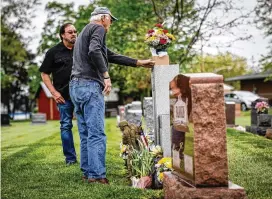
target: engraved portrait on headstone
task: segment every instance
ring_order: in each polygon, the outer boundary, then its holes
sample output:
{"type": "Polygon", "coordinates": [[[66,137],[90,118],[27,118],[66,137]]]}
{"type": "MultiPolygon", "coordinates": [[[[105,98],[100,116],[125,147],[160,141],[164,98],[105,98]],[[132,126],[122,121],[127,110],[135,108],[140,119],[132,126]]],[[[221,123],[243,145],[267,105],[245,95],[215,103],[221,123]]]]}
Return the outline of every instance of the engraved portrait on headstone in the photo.
{"type": "Polygon", "coordinates": [[[190,131],[189,122],[189,101],[190,99],[188,93],[189,93],[187,89],[180,86],[181,84],[178,85],[179,77],[180,76],[176,76],[170,83],[170,110],[172,130],[172,159],[173,167],[177,172],[181,173],[190,179],[193,179],[194,174],[193,173],[193,163],[194,165],[192,149],[193,145],[193,133],[192,128],[190,131]]]}

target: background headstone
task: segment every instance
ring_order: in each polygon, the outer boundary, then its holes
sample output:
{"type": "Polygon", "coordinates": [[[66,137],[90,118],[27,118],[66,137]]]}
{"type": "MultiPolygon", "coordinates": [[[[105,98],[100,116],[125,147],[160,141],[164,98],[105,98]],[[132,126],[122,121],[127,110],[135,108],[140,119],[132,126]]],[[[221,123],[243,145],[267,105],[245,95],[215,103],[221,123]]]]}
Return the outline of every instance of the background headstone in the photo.
{"type": "Polygon", "coordinates": [[[225,106],[226,118],[226,124],[232,126],[236,125],[235,124],[235,102],[225,102],[225,106]]]}
{"type": "Polygon", "coordinates": [[[10,124],[10,118],[8,114],[1,114],[1,126],[9,126],[10,124]]]}
{"type": "Polygon", "coordinates": [[[31,117],[32,124],[45,124],[47,120],[46,119],[46,114],[44,113],[34,113],[36,114],[32,114],[31,117]]]}
{"type": "Polygon", "coordinates": [[[142,106],[140,101],[133,101],[130,105],[129,103],[125,110],[125,119],[130,123],[132,123],[138,125],[138,126],[141,125],[142,110],[142,106]]]}
{"type": "Polygon", "coordinates": [[[154,133],[154,126],[153,103],[152,97],[145,97],[143,101],[143,110],[145,121],[145,133],[150,137],[153,142],[155,138],[154,133]]]}

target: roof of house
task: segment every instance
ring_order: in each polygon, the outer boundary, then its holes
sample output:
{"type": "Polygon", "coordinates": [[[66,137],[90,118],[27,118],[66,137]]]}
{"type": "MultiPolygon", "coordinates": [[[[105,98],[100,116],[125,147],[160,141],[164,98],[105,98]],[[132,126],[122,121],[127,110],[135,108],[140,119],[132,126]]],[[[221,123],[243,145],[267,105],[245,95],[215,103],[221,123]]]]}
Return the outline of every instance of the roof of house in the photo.
{"type": "Polygon", "coordinates": [[[258,73],[245,75],[239,76],[228,78],[225,79],[225,81],[232,81],[245,80],[258,79],[262,79],[268,77],[272,75],[271,71],[270,73],[258,73]]]}
{"type": "Polygon", "coordinates": [[[229,85],[225,84],[222,86],[224,86],[224,90],[233,90],[235,88],[229,85]]]}

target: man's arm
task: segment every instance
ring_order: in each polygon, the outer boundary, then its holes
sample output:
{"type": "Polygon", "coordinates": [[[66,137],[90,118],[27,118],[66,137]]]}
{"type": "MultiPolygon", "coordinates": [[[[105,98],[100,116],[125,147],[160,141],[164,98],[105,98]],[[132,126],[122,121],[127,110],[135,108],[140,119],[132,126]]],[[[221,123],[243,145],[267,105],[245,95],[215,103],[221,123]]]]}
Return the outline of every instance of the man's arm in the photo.
{"type": "Polygon", "coordinates": [[[150,60],[152,59],[142,60],[138,60],[125,56],[118,54],[117,54],[113,52],[109,49],[107,49],[107,54],[109,62],[112,63],[123,65],[135,67],[136,66],[141,66],[147,68],[151,68],[155,65],[155,61],[150,60]]]}
{"type": "Polygon", "coordinates": [[[51,93],[53,97],[57,104],[58,103],[65,103],[65,100],[64,99],[58,91],[56,90],[51,81],[49,74],[47,74],[43,72],[41,74],[42,79],[46,86],[49,90],[51,93]]]}

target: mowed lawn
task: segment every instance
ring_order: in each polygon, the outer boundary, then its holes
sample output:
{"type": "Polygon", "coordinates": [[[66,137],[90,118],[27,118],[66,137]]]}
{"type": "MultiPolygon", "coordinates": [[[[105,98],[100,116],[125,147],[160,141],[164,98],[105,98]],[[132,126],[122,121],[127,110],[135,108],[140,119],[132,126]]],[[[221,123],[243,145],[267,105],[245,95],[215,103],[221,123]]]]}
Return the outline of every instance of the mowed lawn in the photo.
{"type": "MultiPolygon", "coordinates": [[[[125,199],[129,198],[134,199],[147,198],[154,199],[163,197],[161,190],[147,190],[135,189],[129,186],[129,182],[126,177],[126,172],[123,161],[119,155],[120,152],[119,145],[121,138],[121,134],[119,130],[116,126],[116,119],[106,119],[107,145],[107,176],[111,184],[110,186],[98,184],[90,184],[82,182],[80,169],[78,164],[67,167],[64,162],[59,132],[59,123],[56,121],[50,121],[44,125],[31,125],[30,122],[17,123],[12,123],[12,127],[2,127],[2,157],[1,166],[2,170],[1,175],[1,198],[12,199],[16,198],[39,199],[47,199],[51,198],[58,199],[62,198],[73,199],[87,198],[92,199],[111,199],[116,198],[125,199]]],[[[77,153],[79,156],[79,138],[75,120],[74,122],[74,137],[77,153]]]]}
{"type": "MultiPolygon", "coordinates": [[[[2,127],[2,149],[1,198],[32,198],[36,199],[49,198],[65,198],[69,199],[76,198],[110,199],[114,198],[119,199],[163,198],[163,190],[144,190],[131,188],[126,177],[126,171],[122,160],[119,155],[119,144],[121,140],[121,134],[119,130],[116,126],[116,118],[106,119],[107,147],[107,175],[112,185],[88,184],[81,181],[81,173],[78,164],[69,167],[65,166],[63,157],[59,132],[59,123],[56,121],[51,121],[44,125],[31,125],[30,122],[20,122],[12,123],[12,127],[2,127]]],[[[270,199],[272,195],[271,187],[272,177],[272,141],[259,136],[228,129],[227,137],[228,145],[229,173],[230,180],[234,183],[244,187],[248,195],[249,199],[270,199]]],[[[78,155],[79,155],[79,139],[75,121],[74,123],[74,138],[78,155]]]]}

